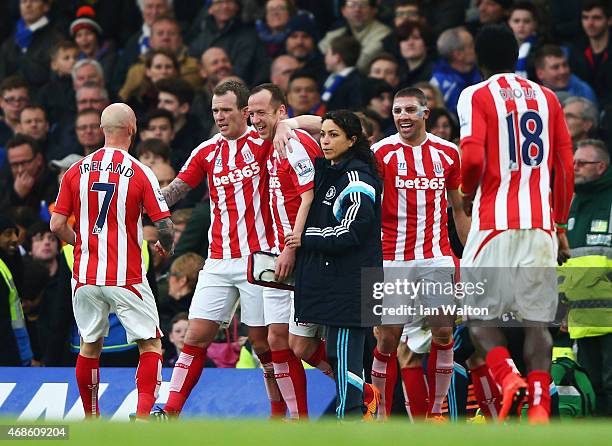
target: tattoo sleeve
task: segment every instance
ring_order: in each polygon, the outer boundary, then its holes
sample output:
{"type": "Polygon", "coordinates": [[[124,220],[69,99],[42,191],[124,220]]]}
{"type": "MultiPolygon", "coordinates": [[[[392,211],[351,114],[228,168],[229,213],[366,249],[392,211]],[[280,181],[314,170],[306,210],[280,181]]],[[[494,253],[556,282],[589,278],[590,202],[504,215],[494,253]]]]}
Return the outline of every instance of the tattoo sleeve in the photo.
{"type": "Polygon", "coordinates": [[[155,226],[157,227],[159,234],[158,238],[160,243],[164,250],[168,252],[172,252],[173,247],[174,233],[174,227],[171,218],[167,217],[162,219],[155,222],[155,226]]]}
{"type": "Polygon", "coordinates": [[[184,181],[176,177],[169,185],[161,190],[164,197],[168,206],[171,207],[188,193],[192,188],[184,181]]]}

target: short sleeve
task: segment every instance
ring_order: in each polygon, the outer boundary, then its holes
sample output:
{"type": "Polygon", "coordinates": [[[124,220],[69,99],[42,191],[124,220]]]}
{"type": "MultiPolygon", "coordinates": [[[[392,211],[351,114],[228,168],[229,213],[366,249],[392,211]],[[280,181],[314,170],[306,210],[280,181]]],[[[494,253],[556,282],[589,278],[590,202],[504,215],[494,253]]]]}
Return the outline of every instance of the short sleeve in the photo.
{"type": "Polygon", "coordinates": [[[313,189],[314,185],[314,175],[315,171],[313,161],[305,147],[299,142],[294,140],[290,140],[292,151],[287,151],[287,157],[290,167],[290,175],[294,186],[299,195],[306,191],[313,189]]]}
{"type": "Polygon", "coordinates": [[[64,215],[68,217],[73,214],[74,206],[72,184],[71,184],[74,177],[74,169],[69,169],[64,175],[61,181],[57,198],[55,204],[54,212],[64,215]]]}
{"type": "Polygon", "coordinates": [[[171,215],[164,196],[162,193],[157,179],[151,170],[146,166],[142,166],[143,172],[143,204],[146,212],[150,219],[154,222],[171,215]]]}
{"type": "Polygon", "coordinates": [[[210,151],[206,149],[210,146],[205,146],[203,147],[199,147],[193,150],[192,154],[182,167],[177,177],[178,178],[186,183],[193,189],[197,187],[205,177],[209,169],[209,163],[205,155],[210,151]]]}
{"type": "Polygon", "coordinates": [[[449,169],[446,179],[447,187],[448,190],[455,190],[459,189],[461,182],[461,169],[459,151],[453,146],[453,150],[448,152],[452,160],[452,164],[449,169]]]}

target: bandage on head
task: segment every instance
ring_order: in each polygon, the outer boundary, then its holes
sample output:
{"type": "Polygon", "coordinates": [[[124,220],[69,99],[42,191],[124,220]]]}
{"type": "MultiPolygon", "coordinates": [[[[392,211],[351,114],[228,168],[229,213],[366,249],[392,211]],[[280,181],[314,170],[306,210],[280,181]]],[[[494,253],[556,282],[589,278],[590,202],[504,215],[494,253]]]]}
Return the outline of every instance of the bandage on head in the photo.
{"type": "Polygon", "coordinates": [[[418,104],[409,104],[403,107],[395,105],[393,106],[392,111],[393,115],[400,115],[403,113],[410,115],[415,115],[421,119],[424,117],[425,113],[428,109],[427,106],[418,104]]]}

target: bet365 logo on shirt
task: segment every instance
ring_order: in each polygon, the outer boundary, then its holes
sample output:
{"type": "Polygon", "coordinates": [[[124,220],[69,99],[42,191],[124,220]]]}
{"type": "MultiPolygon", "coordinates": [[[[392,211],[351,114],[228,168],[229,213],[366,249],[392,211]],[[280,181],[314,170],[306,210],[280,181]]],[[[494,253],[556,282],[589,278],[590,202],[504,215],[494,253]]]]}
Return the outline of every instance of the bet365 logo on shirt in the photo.
{"type": "Polygon", "coordinates": [[[445,178],[428,178],[424,177],[408,178],[403,178],[399,176],[395,176],[395,187],[399,189],[433,190],[441,190],[445,188],[445,178]]]}
{"type": "Polygon", "coordinates": [[[215,175],[213,172],[213,185],[216,186],[226,185],[235,183],[240,182],[245,179],[250,178],[260,173],[260,167],[255,161],[241,168],[237,168],[229,172],[225,175],[215,175]]]}

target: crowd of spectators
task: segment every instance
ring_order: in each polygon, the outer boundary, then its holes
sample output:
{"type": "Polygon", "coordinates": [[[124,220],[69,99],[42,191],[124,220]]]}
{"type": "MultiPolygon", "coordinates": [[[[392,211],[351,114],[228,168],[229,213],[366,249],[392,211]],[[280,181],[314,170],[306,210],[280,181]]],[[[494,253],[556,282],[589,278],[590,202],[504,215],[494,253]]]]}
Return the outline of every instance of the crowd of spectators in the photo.
{"type": "MultiPolygon", "coordinates": [[[[427,131],[453,141],[458,138],[456,107],[461,90],[482,80],[475,59],[474,36],[485,23],[507,23],[521,45],[516,72],[553,90],[559,96],[574,144],[596,140],[609,149],[612,144],[612,79],[611,38],[612,11],[608,1],[592,0],[180,0],[7,0],[0,3],[0,213],[10,218],[2,223],[0,256],[12,268],[30,338],[33,365],[72,365],[74,340],[69,288],[70,260],[47,226],[62,174],[74,162],[98,149],[103,143],[99,114],[110,103],[123,100],[137,112],[139,132],[131,153],[152,168],[162,187],[170,182],[196,146],[216,133],[210,105],[212,88],[226,79],[240,79],[250,87],[270,80],[287,93],[290,117],[344,108],[359,111],[371,143],[395,132],[391,112],[393,94],[403,87],[416,86],[425,91],[431,111],[427,131]]],[[[169,364],[176,355],[197,276],[207,252],[206,236],[209,218],[208,192],[204,186],[191,192],[173,211],[178,243],[174,259],[159,259],[151,248],[144,247],[150,260],[150,280],[157,295],[163,330],[171,335],[165,345],[169,364]]],[[[0,366],[21,364],[19,356],[2,354],[0,349],[0,366]]],[[[144,239],[156,241],[155,226],[145,226],[144,239]]]]}

